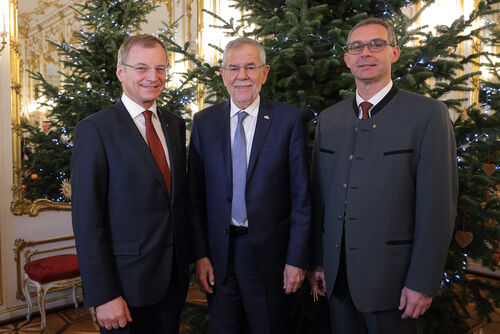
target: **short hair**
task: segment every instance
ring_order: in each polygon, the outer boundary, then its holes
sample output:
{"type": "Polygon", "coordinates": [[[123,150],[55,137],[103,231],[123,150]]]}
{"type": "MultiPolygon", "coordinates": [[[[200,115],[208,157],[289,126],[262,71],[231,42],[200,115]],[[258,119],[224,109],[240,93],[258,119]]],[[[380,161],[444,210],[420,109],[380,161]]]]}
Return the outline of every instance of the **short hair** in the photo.
{"type": "Polygon", "coordinates": [[[266,64],[266,56],[264,48],[262,44],[257,41],[247,37],[240,37],[236,39],[229,42],[226,46],[224,50],[223,57],[223,66],[225,66],[228,52],[231,49],[238,49],[245,45],[249,45],[254,46],[258,49],[260,61],[263,63],[261,64],[266,64]]]}
{"type": "Polygon", "coordinates": [[[162,41],[156,37],[148,34],[140,34],[134,36],[128,37],[122,44],[119,49],[118,54],[117,60],[118,64],[123,64],[126,60],[128,56],[130,49],[135,45],[140,45],[146,48],[152,48],[156,45],[160,45],[167,55],[166,48],[162,41]]]}
{"type": "Polygon", "coordinates": [[[382,26],[387,30],[388,34],[388,42],[392,44],[397,44],[396,37],[393,27],[390,24],[383,20],[379,18],[368,18],[360,21],[351,29],[348,35],[347,43],[350,43],[350,38],[353,31],[360,27],[373,24],[382,26]]]}

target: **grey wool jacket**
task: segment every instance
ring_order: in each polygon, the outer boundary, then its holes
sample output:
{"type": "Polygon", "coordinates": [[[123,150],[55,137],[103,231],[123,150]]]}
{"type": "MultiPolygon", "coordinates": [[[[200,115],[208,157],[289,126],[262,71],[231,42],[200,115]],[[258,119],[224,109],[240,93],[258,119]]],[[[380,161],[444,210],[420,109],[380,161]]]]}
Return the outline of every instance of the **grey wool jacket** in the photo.
{"type": "Polygon", "coordinates": [[[354,304],[361,312],[372,312],[398,308],[402,287],[406,287],[428,295],[435,295],[438,291],[455,219],[458,188],[455,136],[447,108],[442,102],[393,87],[383,100],[372,109],[372,118],[360,121],[354,96],[329,107],[320,114],[316,132],[312,168],[313,218],[313,264],[323,266],[326,279],[327,296],[331,296],[339,266],[341,250],[345,246],[348,284],[354,304]],[[345,244],[341,244],[344,224],[345,232],[345,244]]]}

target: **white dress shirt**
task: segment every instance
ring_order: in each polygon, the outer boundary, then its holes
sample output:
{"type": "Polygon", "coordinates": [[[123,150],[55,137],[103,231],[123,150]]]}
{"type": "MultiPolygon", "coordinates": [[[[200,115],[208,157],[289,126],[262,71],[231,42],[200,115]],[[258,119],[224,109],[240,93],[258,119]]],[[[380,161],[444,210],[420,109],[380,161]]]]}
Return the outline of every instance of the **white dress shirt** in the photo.
{"type": "MultiPolygon", "coordinates": [[[[248,116],[246,116],[242,122],[243,127],[245,132],[246,146],[246,155],[247,167],[248,167],[251,151],[253,139],[255,132],[260,103],[260,96],[258,96],[256,100],[249,106],[242,111],[248,112],[248,116]]],[[[231,99],[230,120],[230,129],[231,149],[231,153],[232,151],[235,133],[238,122],[238,118],[237,114],[241,109],[235,105],[231,99]]],[[[248,226],[248,220],[246,219],[241,223],[243,224],[239,224],[233,219],[231,219],[231,224],[237,226],[248,226]]]]}
{"type": "MultiPolygon", "coordinates": [[[[133,120],[147,144],[148,143],[146,135],[146,126],[143,112],[147,110],[133,101],[124,93],[123,93],[121,98],[122,102],[133,120]]],[[[165,153],[167,163],[170,169],[170,160],[166,140],[157,112],[156,102],[155,101],[151,107],[147,109],[152,111],[152,120],[153,126],[159,138],[165,153]]]]}
{"type": "MultiPolygon", "coordinates": [[[[368,102],[372,104],[372,105],[368,111],[370,119],[372,117],[371,112],[372,109],[388,94],[391,89],[393,85],[393,83],[391,79],[390,81],[386,86],[367,101],[368,102]]],[[[361,103],[365,101],[359,94],[357,88],[356,91],[356,101],[359,111],[359,116],[358,114],[359,119],[362,119],[362,109],[360,105],[361,103]]]]}

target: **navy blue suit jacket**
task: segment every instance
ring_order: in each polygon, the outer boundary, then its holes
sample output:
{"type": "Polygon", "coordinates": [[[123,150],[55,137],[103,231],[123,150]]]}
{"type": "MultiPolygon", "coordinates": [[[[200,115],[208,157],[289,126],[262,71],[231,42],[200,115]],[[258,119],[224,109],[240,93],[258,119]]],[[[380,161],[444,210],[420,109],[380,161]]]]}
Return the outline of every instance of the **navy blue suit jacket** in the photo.
{"type": "Polygon", "coordinates": [[[172,178],[172,200],[169,197],[164,180],[147,144],[122,102],[118,101],[115,105],[90,116],[79,123],[75,131],[74,150],[71,163],[72,199],[72,219],[76,242],[79,265],[82,278],[86,306],[97,306],[122,295],[130,306],[145,306],[157,302],[166,292],[171,274],[174,253],[180,285],[183,289],[187,289],[188,275],[186,240],[184,221],[185,189],[185,121],[181,118],[158,107],[158,113],[167,142],[172,178]]]}
{"type": "MultiPolygon", "coordinates": [[[[256,127],[247,171],[246,200],[250,239],[257,268],[267,288],[282,289],[284,263],[306,269],[308,258],[308,243],[310,224],[310,201],[308,185],[308,173],[305,144],[304,123],[301,110],[295,107],[261,98],[256,127]]],[[[231,218],[232,172],[230,130],[230,102],[228,101],[199,111],[194,117],[190,145],[188,181],[188,188],[193,244],[193,258],[197,259],[208,256],[214,268],[216,283],[225,279],[228,260],[229,227],[231,218]]]]}

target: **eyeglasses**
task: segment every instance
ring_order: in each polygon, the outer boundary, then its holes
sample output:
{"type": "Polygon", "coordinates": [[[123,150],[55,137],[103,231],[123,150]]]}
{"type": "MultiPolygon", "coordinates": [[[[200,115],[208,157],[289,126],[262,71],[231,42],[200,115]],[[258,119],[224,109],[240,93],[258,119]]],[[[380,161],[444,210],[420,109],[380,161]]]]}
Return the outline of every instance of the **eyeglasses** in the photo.
{"type": "Polygon", "coordinates": [[[123,63],[119,63],[122,65],[131,68],[140,74],[144,74],[148,73],[151,69],[153,69],[157,72],[155,73],[162,75],[167,73],[168,67],[166,66],[156,66],[156,67],[141,65],[137,66],[133,66],[128,64],[123,63]]]}
{"type": "Polygon", "coordinates": [[[233,65],[228,66],[223,68],[228,71],[228,72],[231,76],[236,75],[240,72],[241,69],[244,69],[247,73],[252,74],[256,73],[257,70],[264,67],[266,65],[259,65],[261,66],[253,65],[239,66],[233,65]]]}
{"type": "Polygon", "coordinates": [[[367,43],[364,43],[360,41],[355,41],[351,43],[348,44],[346,48],[348,53],[354,55],[361,54],[363,51],[365,46],[369,48],[367,49],[372,52],[380,52],[385,49],[385,45],[389,45],[393,47],[395,46],[395,43],[391,43],[385,40],[379,39],[374,39],[367,43]]]}

